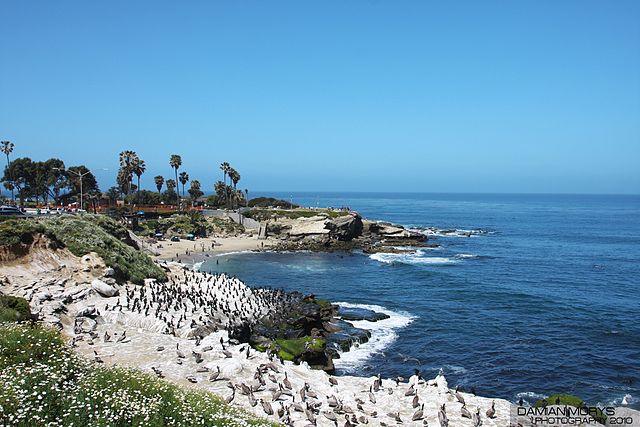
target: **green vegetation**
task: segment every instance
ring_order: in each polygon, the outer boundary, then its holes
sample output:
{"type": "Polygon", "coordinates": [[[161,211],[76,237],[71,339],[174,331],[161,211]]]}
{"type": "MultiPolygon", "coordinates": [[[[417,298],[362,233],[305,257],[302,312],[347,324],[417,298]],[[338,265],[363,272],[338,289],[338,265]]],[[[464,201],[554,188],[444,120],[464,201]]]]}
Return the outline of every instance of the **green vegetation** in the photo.
{"type": "Polygon", "coordinates": [[[60,426],[80,425],[97,426],[263,426],[273,425],[226,405],[218,396],[208,392],[186,389],[137,370],[122,368],[99,367],[77,355],[66,345],[62,337],[56,330],[40,326],[6,324],[0,326],[0,425],[24,427],[37,425],[60,426]]]}
{"type": "MultiPolygon", "coordinates": [[[[535,403],[534,407],[542,407],[548,405],[555,405],[579,407],[587,407],[586,403],[579,397],[571,395],[554,394],[544,399],[539,400],[535,403]]],[[[602,424],[605,423],[607,418],[602,411],[602,410],[596,407],[589,408],[589,414],[597,421],[602,424]]]]}
{"type": "MultiPolygon", "coordinates": [[[[304,352],[308,350],[318,351],[322,352],[326,347],[326,341],[322,338],[313,338],[309,336],[295,339],[274,339],[271,343],[271,347],[277,350],[277,355],[284,360],[291,361],[297,361],[304,352]]],[[[258,345],[254,347],[259,351],[266,351],[267,346],[262,345],[258,345]]]]}
{"type": "Polygon", "coordinates": [[[86,214],[82,216],[72,216],[68,215],[36,221],[10,220],[0,222],[0,246],[10,246],[18,244],[29,244],[32,240],[34,234],[38,233],[46,235],[54,245],[68,248],[75,256],[82,256],[90,252],[95,252],[103,259],[106,264],[114,269],[118,278],[136,283],[143,283],[145,278],[153,278],[163,281],[167,279],[163,270],[154,263],[148,256],[125,243],[128,235],[125,228],[110,218],[103,216],[86,214]]]}
{"type": "Polygon", "coordinates": [[[196,236],[206,236],[212,233],[217,234],[235,234],[244,232],[244,227],[228,219],[216,218],[205,218],[200,212],[191,212],[187,214],[177,214],[166,218],[146,220],[140,224],[141,230],[139,234],[143,235],[152,236],[159,232],[167,236],[183,236],[188,234],[192,234],[196,236]]]}
{"type": "Polygon", "coordinates": [[[545,399],[538,400],[535,405],[537,407],[541,407],[547,405],[557,405],[555,404],[577,407],[581,407],[585,405],[584,401],[576,396],[555,394],[557,395],[552,395],[545,399]]]}
{"type": "Polygon", "coordinates": [[[18,297],[0,294],[0,322],[10,322],[21,321],[29,319],[31,315],[29,305],[26,299],[18,297]]]}
{"type": "Polygon", "coordinates": [[[290,219],[307,218],[318,216],[325,216],[329,218],[335,218],[346,215],[346,213],[342,211],[334,211],[326,209],[301,209],[289,210],[267,209],[261,209],[253,208],[255,209],[250,209],[244,213],[245,216],[259,221],[264,221],[277,218],[286,218],[290,219]]]}
{"type": "Polygon", "coordinates": [[[299,208],[300,206],[295,204],[291,204],[291,202],[278,199],[270,197],[260,197],[249,200],[248,207],[271,208],[269,207],[288,209],[295,208],[299,208]]]}

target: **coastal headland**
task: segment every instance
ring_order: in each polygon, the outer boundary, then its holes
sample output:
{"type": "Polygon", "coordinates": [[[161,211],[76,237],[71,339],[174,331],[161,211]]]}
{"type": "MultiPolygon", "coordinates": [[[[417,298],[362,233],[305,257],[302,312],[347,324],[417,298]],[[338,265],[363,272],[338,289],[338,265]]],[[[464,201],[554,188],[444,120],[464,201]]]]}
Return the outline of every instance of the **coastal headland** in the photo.
{"type": "Polygon", "coordinates": [[[374,322],[385,318],[381,313],[353,311],[309,295],[275,289],[250,287],[237,278],[223,274],[212,275],[193,268],[197,260],[230,252],[252,250],[290,250],[409,251],[429,244],[425,236],[392,224],[362,219],[357,213],[301,210],[286,215],[264,210],[247,213],[258,221],[268,223],[266,237],[225,219],[212,222],[197,217],[187,225],[179,219],[139,229],[136,234],[114,220],[94,215],[56,217],[34,221],[17,220],[2,222],[0,293],[26,299],[33,320],[58,328],[74,350],[92,363],[135,368],[180,385],[211,391],[235,406],[263,418],[289,425],[376,425],[489,426],[532,425],[529,416],[515,414],[513,403],[449,388],[444,371],[434,378],[424,378],[409,365],[406,376],[397,378],[333,376],[333,359],[368,337],[366,330],[349,329],[349,320],[367,319],[374,322]],[[162,240],[157,239],[157,226],[163,226],[162,240]],[[185,233],[204,227],[203,233],[185,233]]]}

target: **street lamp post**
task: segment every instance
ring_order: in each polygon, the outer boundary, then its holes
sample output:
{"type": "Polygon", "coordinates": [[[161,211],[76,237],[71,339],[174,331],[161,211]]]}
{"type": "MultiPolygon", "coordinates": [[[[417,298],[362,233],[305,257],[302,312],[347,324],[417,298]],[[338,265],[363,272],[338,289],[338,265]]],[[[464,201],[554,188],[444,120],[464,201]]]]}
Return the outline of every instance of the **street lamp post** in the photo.
{"type": "Polygon", "coordinates": [[[83,177],[91,173],[89,170],[87,172],[83,173],[78,172],[71,170],[67,170],[60,168],[54,168],[54,169],[63,171],[70,172],[78,176],[80,180],[80,210],[83,210],[83,177]]]}

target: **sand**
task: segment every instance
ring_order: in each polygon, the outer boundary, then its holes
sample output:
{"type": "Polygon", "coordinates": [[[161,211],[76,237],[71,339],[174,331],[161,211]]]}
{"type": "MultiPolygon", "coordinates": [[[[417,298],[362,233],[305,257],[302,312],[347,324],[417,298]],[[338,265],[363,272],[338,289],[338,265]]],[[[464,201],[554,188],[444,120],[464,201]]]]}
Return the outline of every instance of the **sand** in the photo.
{"type": "Polygon", "coordinates": [[[180,260],[184,262],[206,254],[215,255],[226,253],[248,251],[256,251],[265,249],[275,244],[277,240],[270,238],[264,239],[260,239],[255,235],[248,235],[244,234],[239,236],[198,238],[194,241],[183,239],[177,242],[166,240],[150,245],[152,249],[159,254],[155,257],[160,260],[176,261],[180,260]]]}

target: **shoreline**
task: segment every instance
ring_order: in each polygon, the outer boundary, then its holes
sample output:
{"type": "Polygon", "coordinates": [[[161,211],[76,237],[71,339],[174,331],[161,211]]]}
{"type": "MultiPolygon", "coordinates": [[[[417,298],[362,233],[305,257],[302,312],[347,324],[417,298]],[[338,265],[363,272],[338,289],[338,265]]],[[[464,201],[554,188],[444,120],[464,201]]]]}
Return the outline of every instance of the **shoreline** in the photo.
{"type": "MultiPolygon", "coordinates": [[[[163,323],[157,320],[159,306],[131,306],[129,293],[133,288],[138,292],[157,282],[147,278],[144,286],[116,282],[102,260],[93,253],[77,258],[65,250],[46,251],[48,258],[36,257],[20,267],[12,267],[2,272],[12,277],[1,284],[3,291],[29,299],[34,312],[40,313],[44,322],[59,325],[77,346],[77,351],[89,358],[97,356],[107,364],[132,367],[150,373],[159,368],[170,381],[193,387],[200,387],[230,398],[229,381],[235,390],[233,404],[262,417],[268,416],[261,405],[253,406],[251,396],[269,403],[274,410],[286,408],[291,421],[288,425],[307,425],[311,420],[306,412],[299,412],[294,408],[301,389],[319,396],[308,401],[321,409],[313,415],[316,426],[334,426],[331,414],[339,416],[340,423],[351,413],[364,418],[369,425],[394,425],[400,418],[405,425],[422,425],[425,418],[430,425],[440,425],[438,419],[441,405],[445,403],[451,426],[470,426],[472,421],[461,416],[461,405],[456,393],[448,387],[444,373],[431,380],[410,375],[411,367],[407,366],[407,375],[403,380],[346,375],[332,376],[321,370],[311,370],[305,362],[298,365],[270,358],[269,354],[247,349],[248,344],[236,342],[222,326],[231,319],[233,310],[223,313],[220,328],[210,329],[211,325],[203,324],[202,318],[220,319],[192,304],[170,315],[180,315],[183,327],[176,333],[168,333],[163,323]],[[255,383],[256,370],[264,370],[268,379],[261,385],[255,383]],[[423,417],[411,421],[418,410],[413,403],[415,398],[424,408],[423,417]],[[224,380],[212,381],[209,377],[219,366],[224,380]],[[243,384],[257,388],[247,396],[243,395],[243,384]],[[291,395],[284,393],[285,378],[292,384],[291,395]],[[332,405],[332,399],[340,400],[339,406],[332,405]],[[107,340],[102,337],[108,334],[116,339],[107,340]],[[196,341],[195,336],[203,333],[203,338],[196,341]],[[176,350],[176,346],[184,354],[182,358],[176,350]],[[377,384],[379,391],[369,392],[377,384]],[[271,364],[277,368],[277,372],[270,369],[271,364]],[[199,362],[195,354],[202,354],[199,362]]],[[[261,240],[249,235],[239,235],[225,238],[213,237],[192,241],[162,242],[163,250],[155,259],[181,289],[192,290],[218,276],[196,271],[185,273],[189,265],[183,263],[161,261],[164,255],[175,256],[175,251],[184,251],[181,261],[191,259],[247,250],[262,250],[262,241],[269,251],[280,239],[261,240]],[[204,251],[196,250],[215,241],[221,244],[204,251]]],[[[461,392],[470,411],[479,409],[484,426],[501,427],[509,425],[515,420],[510,414],[515,405],[504,399],[477,396],[461,392]],[[493,419],[484,415],[494,401],[496,414],[493,419]]],[[[241,307],[247,303],[235,293],[223,293],[218,295],[220,305],[241,307]]],[[[252,294],[254,288],[235,281],[237,288],[252,294]]],[[[640,413],[627,407],[621,409],[637,418],[640,413]]],[[[532,425],[525,419],[519,420],[523,426],[532,425]]],[[[278,420],[278,416],[269,416],[271,420],[278,420]]],[[[189,290],[188,295],[200,295],[189,290]]],[[[163,287],[171,285],[158,282],[163,287]]]]}

